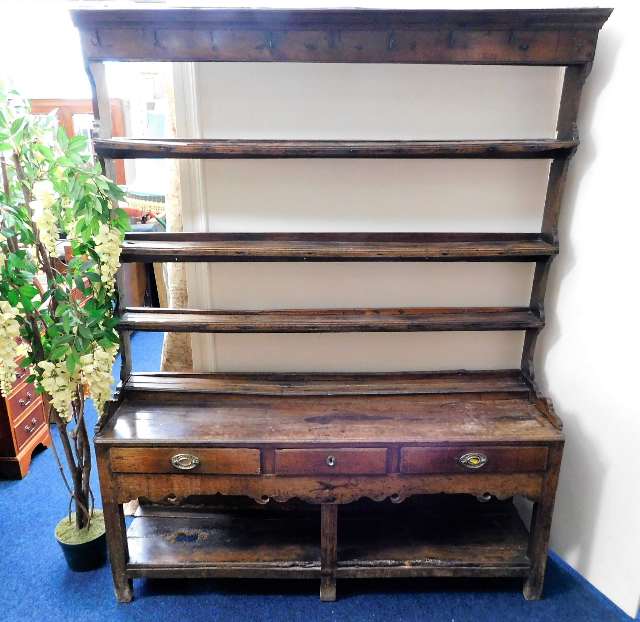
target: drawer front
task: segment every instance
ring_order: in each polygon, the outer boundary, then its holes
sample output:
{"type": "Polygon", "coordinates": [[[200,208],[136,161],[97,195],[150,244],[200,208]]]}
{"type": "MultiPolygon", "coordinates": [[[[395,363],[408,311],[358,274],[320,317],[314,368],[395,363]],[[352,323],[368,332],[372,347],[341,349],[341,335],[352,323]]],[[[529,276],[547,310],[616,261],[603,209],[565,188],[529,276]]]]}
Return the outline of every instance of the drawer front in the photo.
{"type": "Polygon", "coordinates": [[[275,473],[285,475],[320,474],[326,475],[337,474],[382,474],[386,473],[387,449],[383,448],[328,449],[283,449],[275,451],[275,473]]]}
{"type": "Polygon", "coordinates": [[[12,387],[11,391],[13,391],[28,377],[29,373],[29,369],[23,368],[20,366],[19,362],[16,371],[16,377],[13,383],[12,382],[12,387]]]}
{"type": "Polygon", "coordinates": [[[111,448],[110,454],[111,468],[113,472],[126,473],[169,473],[230,474],[260,474],[260,450],[244,448],[196,448],[192,447],[158,448],[120,448],[111,448]]]}
{"type": "Polygon", "coordinates": [[[492,447],[471,446],[467,447],[405,447],[401,449],[400,460],[400,473],[494,473],[535,472],[542,471],[546,469],[548,451],[546,447],[492,447]]]}
{"type": "Polygon", "coordinates": [[[11,418],[15,421],[28,409],[34,405],[40,398],[32,384],[23,384],[14,391],[7,400],[7,407],[11,418]]]}
{"type": "Polygon", "coordinates": [[[41,401],[37,406],[30,411],[22,420],[14,425],[14,432],[16,440],[17,450],[20,451],[45,425],[45,418],[44,409],[41,401]]]}

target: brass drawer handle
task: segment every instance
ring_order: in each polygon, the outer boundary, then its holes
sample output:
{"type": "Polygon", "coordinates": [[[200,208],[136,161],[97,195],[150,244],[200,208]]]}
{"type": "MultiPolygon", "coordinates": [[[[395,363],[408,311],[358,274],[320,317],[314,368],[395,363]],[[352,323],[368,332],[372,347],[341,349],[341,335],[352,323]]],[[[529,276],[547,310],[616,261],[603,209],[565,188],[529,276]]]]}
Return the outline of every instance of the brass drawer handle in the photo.
{"type": "Polygon", "coordinates": [[[197,467],[200,463],[200,459],[196,456],[189,454],[177,454],[171,457],[171,462],[172,466],[180,470],[192,470],[197,467]]]}
{"type": "Polygon", "coordinates": [[[478,452],[471,452],[463,455],[458,459],[458,463],[462,466],[468,469],[474,470],[479,469],[485,466],[488,460],[487,456],[485,454],[478,452]]]}
{"type": "Polygon", "coordinates": [[[26,406],[26,405],[30,404],[31,400],[32,400],[33,396],[31,392],[27,392],[25,395],[25,398],[19,399],[18,402],[19,406],[22,407],[26,406]]]}
{"type": "Polygon", "coordinates": [[[332,467],[334,467],[335,466],[337,461],[336,460],[335,456],[331,455],[329,455],[328,457],[327,455],[326,462],[327,466],[332,467]]]}
{"type": "Polygon", "coordinates": [[[27,424],[24,426],[24,430],[29,434],[30,434],[34,431],[35,431],[38,426],[38,422],[37,418],[33,417],[30,423],[30,424],[31,425],[27,424]]]}

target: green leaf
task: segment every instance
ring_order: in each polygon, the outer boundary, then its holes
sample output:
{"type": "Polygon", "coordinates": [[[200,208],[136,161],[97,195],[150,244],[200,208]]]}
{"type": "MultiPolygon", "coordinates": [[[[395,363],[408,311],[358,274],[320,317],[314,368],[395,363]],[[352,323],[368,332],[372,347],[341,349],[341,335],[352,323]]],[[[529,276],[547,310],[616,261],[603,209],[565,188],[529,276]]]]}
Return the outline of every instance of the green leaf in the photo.
{"type": "Polygon", "coordinates": [[[63,303],[58,306],[56,310],[56,316],[59,317],[63,317],[68,310],[69,309],[69,305],[65,303],[63,303]]]}
{"type": "Polygon", "coordinates": [[[96,251],[90,247],[89,248],[88,246],[87,251],[89,255],[96,263],[100,263],[100,258],[96,251]]]}
{"type": "Polygon", "coordinates": [[[82,293],[86,292],[85,291],[85,286],[83,278],[79,276],[74,276],[74,281],[76,288],[82,293]]]}
{"type": "Polygon", "coordinates": [[[122,208],[117,208],[114,212],[112,222],[113,226],[120,230],[121,232],[125,232],[129,230],[130,226],[130,221],[129,216],[122,208]]]}
{"type": "Polygon", "coordinates": [[[104,324],[107,328],[112,329],[116,327],[120,321],[120,317],[114,316],[105,321],[104,324]]]}
{"type": "Polygon", "coordinates": [[[78,335],[74,340],[74,348],[78,351],[83,352],[87,350],[88,344],[85,339],[78,335]]]}
{"type": "Polygon", "coordinates": [[[55,156],[53,152],[50,147],[41,143],[37,143],[32,147],[37,151],[43,155],[47,160],[51,161],[55,161],[55,156]]]}
{"type": "Polygon", "coordinates": [[[85,136],[79,135],[71,138],[68,144],[68,150],[78,152],[85,150],[87,146],[87,140],[85,136]]]}
{"type": "Polygon", "coordinates": [[[116,339],[116,341],[115,342],[110,338],[105,337],[100,340],[99,343],[104,349],[108,349],[112,347],[114,343],[118,343],[120,341],[116,339]]]}
{"type": "Polygon", "coordinates": [[[56,337],[53,341],[54,347],[56,347],[63,344],[70,344],[74,341],[75,337],[76,336],[67,334],[59,337],[56,337]]]}
{"type": "Polygon", "coordinates": [[[110,332],[105,334],[105,338],[111,343],[109,344],[118,344],[119,342],[119,336],[116,334],[118,333],[110,332]]]}
{"type": "Polygon", "coordinates": [[[65,292],[59,288],[54,289],[54,296],[55,300],[59,302],[63,302],[67,300],[68,298],[65,292]]]}
{"type": "Polygon", "coordinates": [[[108,180],[108,184],[109,190],[112,196],[117,199],[123,199],[125,196],[125,192],[118,185],[114,183],[110,180],[108,180]]]}
{"type": "Polygon", "coordinates": [[[73,374],[79,361],[79,357],[77,353],[73,350],[71,350],[68,355],[66,361],[66,367],[69,373],[73,374]]]}
{"type": "Polygon", "coordinates": [[[68,349],[68,345],[62,345],[54,348],[50,351],[49,355],[49,359],[53,361],[58,361],[62,359],[68,349]]]}
{"type": "Polygon", "coordinates": [[[64,127],[60,125],[58,129],[56,137],[57,137],[57,141],[64,152],[67,149],[69,144],[69,140],[64,127]]]}
{"type": "Polygon", "coordinates": [[[19,288],[20,293],[23,300],[23,302],[26,297],[29,301],[34,297],[39,294],[39,290],[35,286],[30,284],[26,284],[19,288]]]}
{"type": "Polygon", "coordinates": [[[21,117],[17,119],[11,124],[10,131],[11,135],[15,135],[22,130],[26,123],[26,117],[21,117]]]}

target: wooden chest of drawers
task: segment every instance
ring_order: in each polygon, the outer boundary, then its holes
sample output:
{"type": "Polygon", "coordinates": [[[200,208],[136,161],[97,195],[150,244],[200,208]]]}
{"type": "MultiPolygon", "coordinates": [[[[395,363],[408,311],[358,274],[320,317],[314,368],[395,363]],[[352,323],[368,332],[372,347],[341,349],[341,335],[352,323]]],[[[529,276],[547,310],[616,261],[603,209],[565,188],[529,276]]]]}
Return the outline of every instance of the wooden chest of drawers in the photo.
{"type": "Polygon", "coordinates": [[[0,399],[0,476],[19,479],[23,478],[28,472],[34,450],[40,446],[48,447],[50,443],[50,438],[42,396],[37,395],[35,388],[32,384],[26,383],[26,371],[20,368],[11,393],[4,399],[0,399]]]}

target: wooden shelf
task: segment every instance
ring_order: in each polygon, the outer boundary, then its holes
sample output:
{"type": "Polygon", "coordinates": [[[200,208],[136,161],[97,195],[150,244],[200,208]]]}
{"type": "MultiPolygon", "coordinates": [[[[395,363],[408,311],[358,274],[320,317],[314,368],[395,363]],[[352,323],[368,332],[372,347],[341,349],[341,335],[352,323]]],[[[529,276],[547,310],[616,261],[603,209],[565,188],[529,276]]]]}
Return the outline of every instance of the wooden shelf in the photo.
{"type": "Polygon", "coordinates": [[[524,576],[531,565],[527,555],[528,533],[511,501],[500,502],[495,500],[481,504],[475,498],[465,495],[434,495],[409,499],[396,507],[388,502],[381,506],[364,500],[355,508],[344,508],[339,517],[339,534],[336,576],[347,578],[373,578],[381,576],[411,577],[434,576],[444,577],[459,576],[524,576]]]}
{"type": "Polygon", "coordinates": [[[273,158],[431,158],[493,159],[535,158],[540,159],[562,158],[570,156],[580,143],[577,139],[497,140],[416,141],[314,140],[164,139],[112,138],[108,139],[95,139],[93,143],[96,154],[103,157],[117,159],[142,158],[254,159],[273,158]]]}
{"type": "Polygon", "coordinates": [[[240,509],[207,513],[186,511],[182,509],[156,507],[140,509],[128,530],[129,561],[127,569],[132,576],[161,576],[164,569],[180,569],[184,572],[198,568],[198,574],[193,576],[203,576],[202,567],[210,569],[210,576],[260,576],[260,570],[269,570],[272,577],[280,568],[281,576],[293,575],[298,578],[312,578],[320,575],[319,517],[309,513],[264,512],[257,508],[253,512],[240,509]]]}
{"type": "Polygon", "coordinates": [[[485,371],[409,372],[359,373],[213,373],[207,374],[164,372],[132,373],[125,385],[126,393],[171,392],[189,393],[285,396],[383,395],[452,395],[462,393],[486,394],[493,393],[524,397],[528,396],[532,389],[520,370],[485,371]]]}
{"type": "Polygon", "coordinates": [[[368,309],[303,309],[244,311],[207,311],[140,307],[136,308],[127,308],[121,317],[119,326],[121,330],[135,331],[234,333],[326,333],[351,332],[469,331],[486,331],[519,330],[542,327],[544,323],[541,317],[531,309],[514,307],[496,308],[390,308],[368,309]]]}
{"type": "Polygon", "coordinates": [[[131,390],[125,385],[119,407],[96,438],[96,444],[177,447],[188,445],[252,447],[265,444],[323,446],[374,446],[392,443],[535,443],[562,439],[562,433],[555,428],[536,402],[532,402],[519,386],[511,396],[498,387],[496,392],[485,391],[492,384],[476,385],[476,392],[462,393],[452,398],[450,390],[437,394],[401,394],[390,388],[389,394],[349,394],[347,389],[342,395],[294,394],[283,395],[230,393],[211,394],[184,392],[178,383],[159,391],[152,385],[131,390]]]}
{"type": "Polygon", "coordinates": [[[478,261],[534,261],[557,254],[558,247],[542,238],[540,234],[462,233],[210,233],[131,233],[126,236],[122,249],[121,262],[138,262],[185,261],[192,262],[229,261],[478,261]]]}
{"type": "MultiPolygon", "coordinates": [[[[473,497],[465,495],[414,498],[396,506],[359,501],[339,509],[340,535],[338,542],[336,576],[346,578],[385,576],[525,576],[531,564],[527,556],[527,532],[511,501],[479,504],[473,497]]],[[[265,509],[255,504],[247,507],[219,507],[209,512],[177,508],[145,507],[138,511],[127,533],[129,558],[126,569],[129,577],[262,577],[312,578],[320,576],[320,520],[318,508],[305,509],[274,506],[265,509]]]]}

